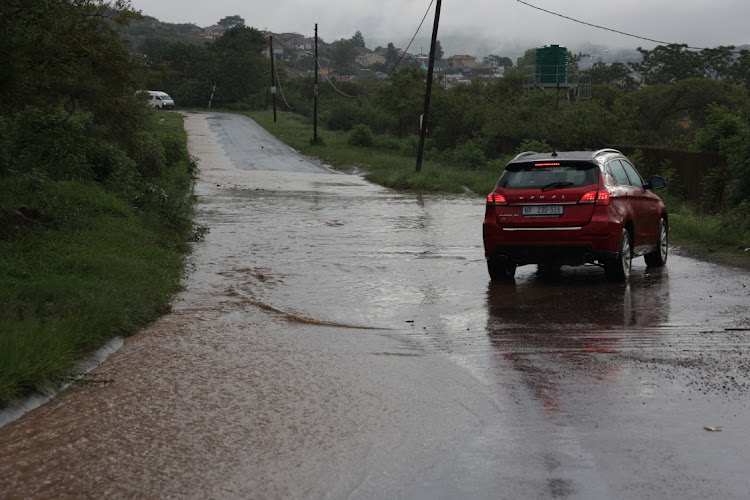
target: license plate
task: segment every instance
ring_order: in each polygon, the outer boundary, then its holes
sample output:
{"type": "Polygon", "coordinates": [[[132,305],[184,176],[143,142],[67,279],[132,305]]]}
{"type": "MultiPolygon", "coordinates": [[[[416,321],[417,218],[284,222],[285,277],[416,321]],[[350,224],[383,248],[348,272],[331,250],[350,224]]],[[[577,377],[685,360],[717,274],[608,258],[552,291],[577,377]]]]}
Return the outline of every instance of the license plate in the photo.
{"type": "Polygon", "coordinates": [[[523,216],[531,217],[559,216],[563,214],[563,205],[534,205],[532,206],[522,206],[522,212],[523,216]]]}

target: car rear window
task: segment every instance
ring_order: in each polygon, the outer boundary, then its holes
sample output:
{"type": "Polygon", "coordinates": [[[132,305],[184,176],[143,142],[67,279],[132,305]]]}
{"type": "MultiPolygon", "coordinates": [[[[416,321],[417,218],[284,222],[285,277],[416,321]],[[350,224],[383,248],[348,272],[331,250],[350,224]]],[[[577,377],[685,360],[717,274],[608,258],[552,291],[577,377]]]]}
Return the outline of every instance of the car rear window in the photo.
{"type": "Polygon", "coordinates": [[[503,188],[514,189],[573,188],[585,186],[598,183],[599,170],[597,165],[585,162],[538,162],[536,163],[515,163],[508,165],[498,181],[498,186],[503,188]]]}

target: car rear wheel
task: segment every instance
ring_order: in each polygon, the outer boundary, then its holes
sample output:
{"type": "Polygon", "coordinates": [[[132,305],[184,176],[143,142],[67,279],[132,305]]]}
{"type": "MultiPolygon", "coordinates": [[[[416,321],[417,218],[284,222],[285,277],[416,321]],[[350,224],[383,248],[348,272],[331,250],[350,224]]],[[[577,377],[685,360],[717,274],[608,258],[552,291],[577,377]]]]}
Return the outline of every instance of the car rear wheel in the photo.
{"type": "Polygon", "coordinates": [[[659,227],[657,249],[653,252],[646,254],[644,257],[647,266],[652,267],[659,267],[666,264],[668,253],[668,232],[666,220],[661,219],[659,227]]]}
{"type": "Polygon", "coordinates": [[[487,260],[489,274],[492,281],[508,281],[514,278],[516,269],[516,265],[512,263],[508,262],[506,258],[495,258],[487,260]]]}
{"type": "Polygon", "coordinates": [[[632,261],[632,249],[630,233],[625,228],[622,231],[619,249],[617,257],[605,262],[604,269],[608,280],[615,282],[624,282],[629,278],[632,261]]]}

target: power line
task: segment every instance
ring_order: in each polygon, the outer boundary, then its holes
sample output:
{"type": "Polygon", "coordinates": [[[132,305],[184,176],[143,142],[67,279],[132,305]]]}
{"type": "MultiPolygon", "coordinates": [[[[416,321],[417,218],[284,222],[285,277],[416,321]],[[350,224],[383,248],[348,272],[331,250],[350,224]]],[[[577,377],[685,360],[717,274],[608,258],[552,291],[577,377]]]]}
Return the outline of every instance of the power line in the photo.
{"type": "MultiPolygon", "coordinates": [[[[382,80],[370,91],[356,96],[348,95],[337,88],[326,75],[324,75],[329,84],[339,93],[344,96],[350,98],[358,98],[375,93],[390,77],[404,58],[422,27],[425,20],[435,0],[431,0],[423,17],[419,25],[406,48],[402,52],[402,54],[383,80],[382,80]]],[[[319,61],[315,60],[313,64],[317,63],[317,66],[323,69],[319,61]]]]}
{"type": "MultiPolygon", "coordinates": [[[[522,0],[516,0],[517,2],[537,10],[559,17],[584,25],[611,32],[634,38],[652,42],[664,45],[684,45],[686,48],[696,50],[708,50],[707,48],[690,46],[686,44],[679,44],[671,42],[662,41],[625,32],[579,20],[571,17],[536,6],[522,0]]],[[[734,51],[731,53],[740,53],[735,51],[734,51]]]]}
{"type": "MultiPolygon", "coordinates": [[[[328,75],[324,73],[323,75],[327,82],[340,94],[346,97],[351,98],[357,98],[362,96],[363,95],[357,96],[349,95],[338,89],[328,77],[328,75]]],[[[320,64],[320,63],[316,58],[317,65],[321,70],[325,70],[324,69],[320,64]]],[[[365,95],[367,94],[362,94],[365,95]]]]}
{"type": "Polygon", "coordinates": [[[284,95],[283,89],[281,85],[280,79],[278,73],[278,68],[275,64],[274,66],[276,75],[276,78],[281,95],[283,100],[286,105],[290,110],[294,111],[287,101],[284,95]]]}
{"type": "Polygon", "coordinates": [[[415,33],[407,46],[403,51],[399,59],[391,70],[386,76],[375,88],[372,92],[374,92],[388,79],[398,66],[408,51],[410,47],[420,30],[435,0],[431,0],[429,5],[415,33]]]}

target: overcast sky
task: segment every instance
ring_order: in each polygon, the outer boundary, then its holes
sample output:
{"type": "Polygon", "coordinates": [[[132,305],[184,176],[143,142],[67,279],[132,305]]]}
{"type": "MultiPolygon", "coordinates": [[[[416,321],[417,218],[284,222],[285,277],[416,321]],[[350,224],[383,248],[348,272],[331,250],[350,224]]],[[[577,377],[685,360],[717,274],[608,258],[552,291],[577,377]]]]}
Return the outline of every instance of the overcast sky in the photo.
{"type": "MultiPolygon", "coordinates": [[[[370,48],[390,42],[401,48],[406,47],[430,5],[430,0],[212,0],[208,1],[182,0],[131,0],[132,6],[145,14],[170,23],[192,23],[202,27],[210,26],[226,16],[240,15],[248,26],[279,33],[293,31],[312,37],[317,22],[320,37],[327,42],[350,37],[359,29],[370,48]]],[[[515,0],[443,0],[438,37],[447,56],[472,48],[482,56],[488,53],[511,56],[528,48],[552,44],[574,47],[588,43],[618,48],[655,47],[655,43],[587,26],[534,9],[515,0]],[[471,38],[473,42],[460,43],[459,38],[471,38]]],[[[571,2],[556,0],[525,0],[532,5],[589,23],[648,38],[671,43],[683,43],[697,47],[750,44],[750,1],[746,0],[603,0],[579,0],[571,2]]],[[[420,46],[428,44],[434,18],[434,3],[416,41],[408,52],[420,52],[420,46]]]]}

